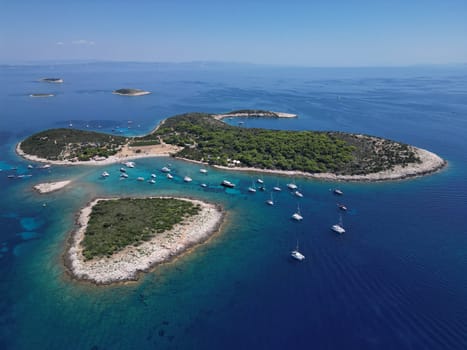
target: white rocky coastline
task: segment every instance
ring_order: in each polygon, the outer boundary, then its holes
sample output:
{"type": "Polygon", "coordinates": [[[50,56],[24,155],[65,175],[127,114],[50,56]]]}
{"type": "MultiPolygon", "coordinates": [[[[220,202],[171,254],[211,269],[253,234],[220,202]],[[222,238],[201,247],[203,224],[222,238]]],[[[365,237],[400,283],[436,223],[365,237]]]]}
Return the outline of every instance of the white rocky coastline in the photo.
{"type": "Polygon", "coordinates": [[[51,182],[38,184],[33,186],[33,188],[41,194],[49,193],[52,192],[57,191],[65,187],[71,183],[73,181],[69,180],[64,180],[66,181],[51,182]]]}
{"type": "Polygon", "coordinates": [[[115,254],[110,257],[96,258],[86,261],[83,256],[81,243],[84,237],[88,221],[93,207],[98,201],[112,199],[96,199],[82,209],[77,220],[78,228],[71,236],[69,248],[65,254],[65,262],[72,276],[79,280],[85,280],[97,284],[107,284],[126,281],[137,280],[140,273],[148,270],[160,263],[170,260],[195,245],[204,242],[213,234],[219,230],[224,216],[223,211],[216,205],[192,199],[182,198],[177,199],[190,201],[201,206],[201,212],[185,220],[168,231],[156,236],[149,241],[136,246],[130,246],[115,254]]]}

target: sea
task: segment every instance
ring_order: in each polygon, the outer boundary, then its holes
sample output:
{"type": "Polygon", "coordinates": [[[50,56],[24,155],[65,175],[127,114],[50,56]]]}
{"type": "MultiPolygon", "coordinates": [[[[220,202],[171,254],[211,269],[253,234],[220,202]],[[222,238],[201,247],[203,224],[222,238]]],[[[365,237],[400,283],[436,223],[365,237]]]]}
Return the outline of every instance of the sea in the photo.
{"type": "MultiPolygon", "coordinates": [[[[69,64],[0,65],[0,349],[376,349],[467,349],[467,65],[364,68],[310,68],[200,62],[182,64],[81,62],[69,64]],[[335,182],[207,168],[208,174],[199,173],[200,165],[165,157],[138,159],[127,180],[119,180],[119,164],[100,166],[54,166],[45,169],[14,154],[16,143],[39,130],[61,127],[93,130],[129,136],[146,134],[165,118],[185,112],[217,113],[250,108],[298,114],[296,119],[244,119],[241,127],[299,130],[334,130],[375,135],[429,149],[447,160],[448,166],[435,174],[406,180],[376,183],[335,182]],[[63,265],[63,256],[79,209],[98,196],[190,196],[222,205],[227,214],[222,230],[205,243],[145,274],[136,282],[104,286],[72,280],[63,265]],[[73,184],[57,192],[41,195],[33,190],[34,184],[71,179],[73,184]],[[127,87],[149,90],[151,95],[136,97],[112,95],[113,90],[127,87]],[[267,190],[249,194],[247,188],[260,177],[267,190]],[[292,260],[289,253],[298,246],[307,259],[301,262],[292,260]],[[169,181],[159,169],[170,163],[175,178],[169,181]],[[304,198],[295,197],[285,186],[294,181],[304,198]],[[338,235],[329,228],[341,220],[347,233],[338,235]],[[43,77],[63,77],[63,85],[40,82],[43,77]],[[265,205],[273,186],[282,186],[282,192],[273,192],[274,206],[265,205]],[[135,180],[139,176],[149,179],[151,172],[157,175],[156,184],[135,180]],[[233,190],[218,186],[225,179],[237,184],[233,190]],[[299,207],[304,220],[299,223],[290,219],[299,207]],[[53,98],[31,98],[31,93],[53,93],[53,98]],[[335,187],[344,191],[343,197],[332,194],[335,187]],[[345,204],[349,210],[341,212],[336,204],[345,204]],[[99,176],[104,170],[111,174],[105,180],[99,176]],[[194,178],[191,183],[182,182],[185,175],[194,178]]],[[[225,122],[238,126],[240,119],[230,119],[225,122]]]]}

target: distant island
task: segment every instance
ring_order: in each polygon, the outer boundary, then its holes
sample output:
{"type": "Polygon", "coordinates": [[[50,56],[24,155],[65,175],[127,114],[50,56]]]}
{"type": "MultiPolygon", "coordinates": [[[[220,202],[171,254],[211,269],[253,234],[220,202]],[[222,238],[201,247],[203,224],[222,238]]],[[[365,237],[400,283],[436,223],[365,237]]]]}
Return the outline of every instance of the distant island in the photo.
{"type": "Polygon", "coordinates": [[[220,120],[226,118],[246,118],[244,117],[251,118],[295,118],[298,116],[295,114],[279,112],[275,112],[263,110],[247,109],[242,110],[238,110],[225,113],[221,114],[217,114],[213,115],[214,118],[220,120]]]}
{"type": "Polygon", "coordinates": [[[62,83],[65,81],[61,78],[41,78],[40,81],[50,83],[62,83]]]}
{"type": "Polygon", "coordinates": [[[49,93],[32,93],[34,94],[30,94],[29,96],[35,98],[41,98],[52,97],[56,95],[49,93]]]}
{"type": "MultiPolygon", "coordinates": [[[[166,119],[151,133],[143,137],[127,138],[100,133],[69,129],[52,129],[31,136],[17,145],[17,152],[28,159],[57,162],[57,164],[96,162],[117,162],[125,159],[163,155],[167,155],[233,170],[271,172],[287,175],[309,176],[322,179],[354,181],[375,181],[401,179],[431,173],[444,167],[446,162],[434,153],[406,144],[373,136],[332,131],[292,131],[251,128],[242,128],[224,123],[217,115],[202,113],[187,113],[166,119]]],[[[223,115],[237,114],[237,111],[223,115]]]]}
{"type": "Polygon", "coordinates": [[[126,96],[139,96],[151,94],[151,92],[139,89],[125,88],[121,88],[123,89],[114,90],[112,93],[114,94],[126,96]]]}
{"type": "Polygon", "coordinates": [[[69,247],[65,255],[65,263],[74,278],[85,280],[98,284],[106,284],[138,279],[139,272],[148,270],[157,264],[170,260],[178,256],[194,245],[203,242],[220,229],[224,214],[221,208],[213,204],[186,198],[153,197],[149,198],[127,198],[97,199],[81,210],[80,214],[77,220],[78,228],[72,235],[69,247]]]}

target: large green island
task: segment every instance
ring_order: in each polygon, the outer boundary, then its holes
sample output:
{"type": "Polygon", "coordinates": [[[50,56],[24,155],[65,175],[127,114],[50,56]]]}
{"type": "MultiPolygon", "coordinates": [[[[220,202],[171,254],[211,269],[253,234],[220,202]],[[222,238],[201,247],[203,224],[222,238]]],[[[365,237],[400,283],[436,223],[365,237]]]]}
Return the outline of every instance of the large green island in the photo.
{"type": "MultiPolygon", "coordinates": [[[[36,160],[76,162],[99,158],[119,161],[130,156],[134,158],[169,154],[181,158],[235,170],[271,172],[293,175],[300,175],[333,180],[376,181],[406,178],[431,173],[443,167],[446,163],[442,158],[426,150],[402,143],[369,135],[346,133],[335,131],[292,131],[246,128],[230,125],[220,119],[239,112],[221,114],[187,113],[166,119],[151,133],[142,137],[126,138],[99,133],[93,133],[69,129],[52,129],[31,136],[17,146],[18,153],[26,157],[31,156],[36,160]],[[122,154],[121,150],[135,144],[133,153],[122,154]],[[64,140],[62,134],[68,135],[64,140]]],[[[255,111],[241,110],[249,117],[254,116],[255,111]]],[[[269,117],[277,117],[277,112],[270,112],[269,117]]],[[[260,111],[263,116],[266,111],[260,111]]]]}
{"type": "Polygon", "coordinates": [[[213,204],[186,198],[152,197],[148,198],[126,198],[96,199],[82,209],[77,221],[78,227],[72,234],[69,248],[65,255],[65,262],[72,276],[80,280],[85,280],[98,284],[106,284],[137,279],[140,272],[145,271],[158,264],[174,258],[193,246],[207,240],[211,235],[219,230],[224,214],[221,208],[213,204]]]}

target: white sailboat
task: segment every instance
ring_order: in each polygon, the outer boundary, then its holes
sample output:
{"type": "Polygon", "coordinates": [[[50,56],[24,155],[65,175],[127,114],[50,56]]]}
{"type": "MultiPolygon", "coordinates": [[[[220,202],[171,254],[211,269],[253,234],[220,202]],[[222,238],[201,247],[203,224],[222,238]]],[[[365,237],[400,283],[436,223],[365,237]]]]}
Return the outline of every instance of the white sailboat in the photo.
{"type": "Polygon", "coordinates": [[[299,250],[299,246],[298,241],[297,239],[297,244],[295,250],[291,251],[291,257],[295,259],[295,260],[302,261],[306,258],[305,257],[299,250]]]}
{"type": "Polygon", "coordinates": [[[173,175],[172,175],[169,173],[165,176],[169,179],[173,179],[173,175]]]}
{"type": "Polygon", "coordinates": [[[252,193],[256,193],[256,189],[253,181],[252,180],[252,184],[249,188],[248,186],[248,192],[252,193]]]}
{"type": "Polygon", "coordinates": [[[303,217],[300,212],[300,208],[298,204],[297,208],[297,212],[292,215],[291,218],[297,221],[299,221],[303,220],[303,217]]]}
{"type": "Polygon", "coordinates": [[[346,232],[346,231],[343,226],[342,217],[342,215],[340,215],[339,223],[337,224],[332,225],[331,228],[333,231],[339,234],[342,234],[346,232]]]}
{"type": "Polygon", "coordinates": [[[298,187],[295,183],[295,179],[292,183],[288,183],[287,186],[290,190],[294,191],[298,189],[298,187]]]}
{"type": "Polygon", "coordinates": [[[192,178],[188,176],[185,176],[183,180],[185,181],[183,182],[192,182],[192,178]]]}
{"type": "Polygon", "coordinates": [[[275,205],[274,204],[273,198],[273,194],[271,191],[270,195],[270,199],[267,200],[266,203],[267,204],[271,206],[275,205]]]}
{"type": "Polygon", "coordinates": [[[294,192],[295,196],[302,198],[303,198],[303,194],[297,190],[297,191],[294,192]]]}

